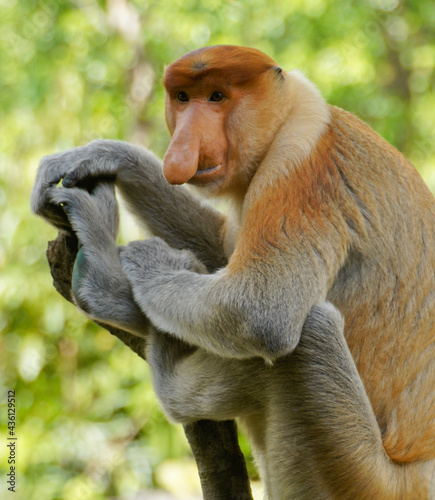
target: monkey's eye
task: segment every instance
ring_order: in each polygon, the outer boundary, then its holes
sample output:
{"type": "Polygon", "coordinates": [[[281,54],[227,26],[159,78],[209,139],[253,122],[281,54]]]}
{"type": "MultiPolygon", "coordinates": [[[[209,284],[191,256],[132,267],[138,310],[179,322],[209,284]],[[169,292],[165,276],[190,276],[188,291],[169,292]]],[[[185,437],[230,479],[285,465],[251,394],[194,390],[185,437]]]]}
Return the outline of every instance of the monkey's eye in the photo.
{"type": "Polygon", "coordinates": [[[182,91],[179,91],[176,97],[179,102],[188,102],[189,100],[189,98],[186,92],[182,91]]]}
{"type": "Polygon", "coordinates": [[[221,92],[216,91],[212,93],[209,99],[209,101],[215,102],[219,102],[223,101],[225,97],[221,92]]]}

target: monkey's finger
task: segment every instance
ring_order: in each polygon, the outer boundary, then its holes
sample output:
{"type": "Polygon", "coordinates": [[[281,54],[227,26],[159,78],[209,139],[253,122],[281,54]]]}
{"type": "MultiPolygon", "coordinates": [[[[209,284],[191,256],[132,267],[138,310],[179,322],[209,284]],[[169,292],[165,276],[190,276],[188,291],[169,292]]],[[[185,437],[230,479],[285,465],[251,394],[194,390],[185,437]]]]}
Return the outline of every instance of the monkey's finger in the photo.
{"type": "Polygon", "coordinates": [[[129,243],[126,247],[122,247],[120,254],[121,259],[128,260],[128,267],[130,270],[134,267],[141,270],[142,274],[146,275],[155,272],[160,273],[168,271],[190,271],[200,274],[207,274],[206,268],[195,256],[192,252],[184,250],[179,250],[171,248],[165,241],[159,238],[151,238],[144,241],[134,241],[129,243]]]}
{"type": "Polygon", "coordinates": [[[136,265],[147,266],[151,266],[162,262],[162,257],[168,254],[171,249],[168,244],[159,238],[155,237],[156,238],[151,238],[141,241],[132,241],[125,247],[123,247],[122,251],[129,260],[138,264],[136,265]]]}
{"type": "Polygon", "coordinates": [[[84,159],[75,165],[69,170],[65,174],[62,180],[63,187],[70,188],[84,184],[86,188],[86,182],[93,184],[92,181],[98,181],[99,178],[104,181],[114,181],[115,177],[111,163],[103,156],[95,156],[88,159],[84,159]]]}
{"type": "Polygon", "coordinates": [[[135,241],[128,244],[129,245],[119,247],[119,257],[123,268],[127,275],[131,277],[132,281],[140,283],[142,279],[146,279],[150,277],[150,271],[158,265],[152,254],[148,251],[149,247],[146,241],[135,241]]]}
{"type": "Polygon", "coordinates": [[[101,215],[95,202],[87,191],[79,188],[69,189],[58,187],[48,189],[47,192],[48,196],[52,204],[58,206],[65,214],[74,231],[78,234],[80,228],[88,224],[95,224],[101,215]]]}
{"type": "Polygon", "coordinates": [[[51,224],[61,230],[70,229],[69,224],[63,211],[59,206],[53,204],[49,195],[49,190],[59,182],[63,175],[66,168],[62,158],[62,154],[48,156],[43,158],[40,163],[31,196],[31,208],[34,213],[42,217],[51,224]]]}
{"type": "Polygon", "coordinates": [[[40,162],[35,181],[32,197],[36,198],[38,193],[43,193],[48,188],[58,184],[67,171],[71,166],[68,160],[68,155],[69,151],[58,153],[43,157],[40,162]]]}
{"type": "Polygon", "coordinates": [[[35,213],[43,218],[55,227],[60,230],[70,230],[71,228],[70,224],[64,211],[59,204],[54,204],[51,200],[47,189],[45,189],[42,195],[38,195],[38,204],[36,205],[32,203],[32,209],[35,213]]]}
{"type": "Polygon", "coordinates": [[[84,149],[85,148],[81,147],[50,155],[43,157],[40,162],[37,173],[34,186],[32,192],[32,206],[34,209],[35,213],[38,213],[37,209],[41,200],[44,196],[46,190],[58,184],[67,173],[73,170],[77,164],[83,161],[84,149]]]}
{"type": "Polygon", "coordinates": [[[80,188],[68,189],[60,187],[56,187],[47,189],[47,195],[50,201],[54,204],[63,207],[67,213],[71,207],[77,206],[83,203],[88,203],[91,201],[91,197],[87,191],[80,188]]]}
{"type": "Polygon", "coordinates": [[[91,176],[91,160],[83,160],[78,164],[74,166],[74,168],[69,171],[68,170],[62,180],[62,186],[66,188],[70,188],[75,187],[78,182],[91,176]]]}

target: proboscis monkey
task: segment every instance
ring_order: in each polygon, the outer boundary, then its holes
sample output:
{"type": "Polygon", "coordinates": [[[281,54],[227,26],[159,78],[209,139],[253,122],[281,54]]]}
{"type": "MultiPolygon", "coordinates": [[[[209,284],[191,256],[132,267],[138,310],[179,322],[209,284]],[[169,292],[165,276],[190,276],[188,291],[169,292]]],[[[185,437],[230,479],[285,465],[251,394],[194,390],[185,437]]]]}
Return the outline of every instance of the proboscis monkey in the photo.
{"type": "Polygon", "coordinates": [[[152,335],[149,350],[157,392],[170,418],[184,423],[201,418],[224,419],[239,417],[249,433],[269,498],[276,500],[313,498],[392,499],[435,498],[435,200],[412,165],[357,117],[326,103],[313,85],[297,71],[285,72],[270,58],[255,49],[217,45],[192,52],[168,66],[165,76],[167,122],[173,138],[162,164],[148,151],[124,142],[101,141],[47,157],[41,163],[32,197],[33,210],[61,229],[76,231],[84,247],[74,291],[78,305],[90,316],[145,336],[150,322],[171,335],[152,335]],[[104,217],[112,191],[97,196],[77,187],[102,178],[113,180],[132,210],[159,237],[118,248],[104,217]],[[224,195],[234,199],[236,217],[224,217],[178,184],[194,184],[211,196],[224,195]],[[63,178],[63,189],[54,187],[63,178]]]}

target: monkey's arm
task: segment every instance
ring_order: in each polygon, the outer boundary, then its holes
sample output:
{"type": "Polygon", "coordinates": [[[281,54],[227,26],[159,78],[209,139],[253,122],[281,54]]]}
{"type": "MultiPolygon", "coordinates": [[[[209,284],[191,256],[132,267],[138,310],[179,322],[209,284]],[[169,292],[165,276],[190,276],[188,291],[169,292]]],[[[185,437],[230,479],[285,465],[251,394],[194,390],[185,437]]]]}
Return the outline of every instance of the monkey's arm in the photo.
{"type": "Polygon", "coordinates": [[[150,323],[135,303],[129,283],[121,268],[116,241],[119,220],[117,203],[112,184],[102,183],[93,188],[92,195],[83,189],[50,188],[47,193],[51,202],[63,209],[81,245],[74,266],[72,280],[72,290],[76,304],[90,318],[97,320],[145,338],[149,331],[150,323]]]}
{"type": "Polygon", "coordinates": [[[203,348],[220,356],[241,358],[261,356],[269,361],[292,352],[298,342],[303,323],[311,307],[317,302],[325,300],[328,278],[321,266],[307,260],[297,262],[301,266],[293,271],[290,265],[276,256],[232,276],[228,267],[212,275],[197,274],[182,267],[183,256],[158,238],[140,242],[132,242],[120,252],[122,266],[131,284],[135,299],[141,309],[157,327],[172,334],[189,343],[203,348]]]}
{"type": "Polygon", "coordinates": [[[106,140],[97,140],[87,145],[45,157],[41,160],[32,194],[32,207],[33,211],[61,230],[70,230],[70,224],[62,208],[52,202],[48,191],[62,180],[65,187],[84,186],[103,178],[109,179],[114,181],[131,209],[149,228],[156,235],[167,241],[170,246],[180,249],[190,249],[211,271],[224,266],[227,260],[222,243],[222,235],[225,219],[222,215],[196,197],[183,186],[170,186],[162,175],[161,162],[150,152],[141,147],[122,142],[106,140]]]}

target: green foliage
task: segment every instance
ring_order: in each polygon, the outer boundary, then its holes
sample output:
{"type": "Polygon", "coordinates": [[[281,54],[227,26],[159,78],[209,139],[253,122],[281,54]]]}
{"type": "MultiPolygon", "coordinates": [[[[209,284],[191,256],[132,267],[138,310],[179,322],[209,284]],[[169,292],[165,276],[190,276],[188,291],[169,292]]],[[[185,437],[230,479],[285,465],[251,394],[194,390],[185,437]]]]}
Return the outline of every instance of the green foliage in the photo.
{"type": "MultiPolygon", "coordinates": [[[[16,389],[18,410],[18,496],[24,499],[99,499],[132,494],[140,489],[154,488],[165,483],[157,467],[170,458],[180,459],[189,453],[181,428],[168,425],[158,409],[151,387],[147,365],[111,336],[88,322],[53,290],[44,254],[47,240],[55,238],[55,231],[29,213],[29,196],[39,159],[46,154],[85,143],[96,137],[117,138],[141,143],[162,156],[169,140],[164,121],[164,97],[161,84],[164,66],[185,52],[204,45],[227,43],[255,46],[273,56],[285,69],[299,68],[318,85],[328,101],[356,113],[414,161],[430,187],[435,191],[435,101],[434,78],[435,54],[435,11],[431,0],[403,3],[398,0],[371,0],[357,3],[344,0],[260,0],[249,1],[224,0],[110,0],[0,0],[0,335],[0,421],[6,425],[7,415],[4,404],[9,389],[16,389]]],[[[0,454],[6,465],[7,451],[3,443],[0,454]]],[[[5,499],[3,479],[0,489],[5,499]]],[[[180,496],[182,485],[175,485],[180,496]]],[[[133,235],[124,230],[125,239],[133,235]]]]}

